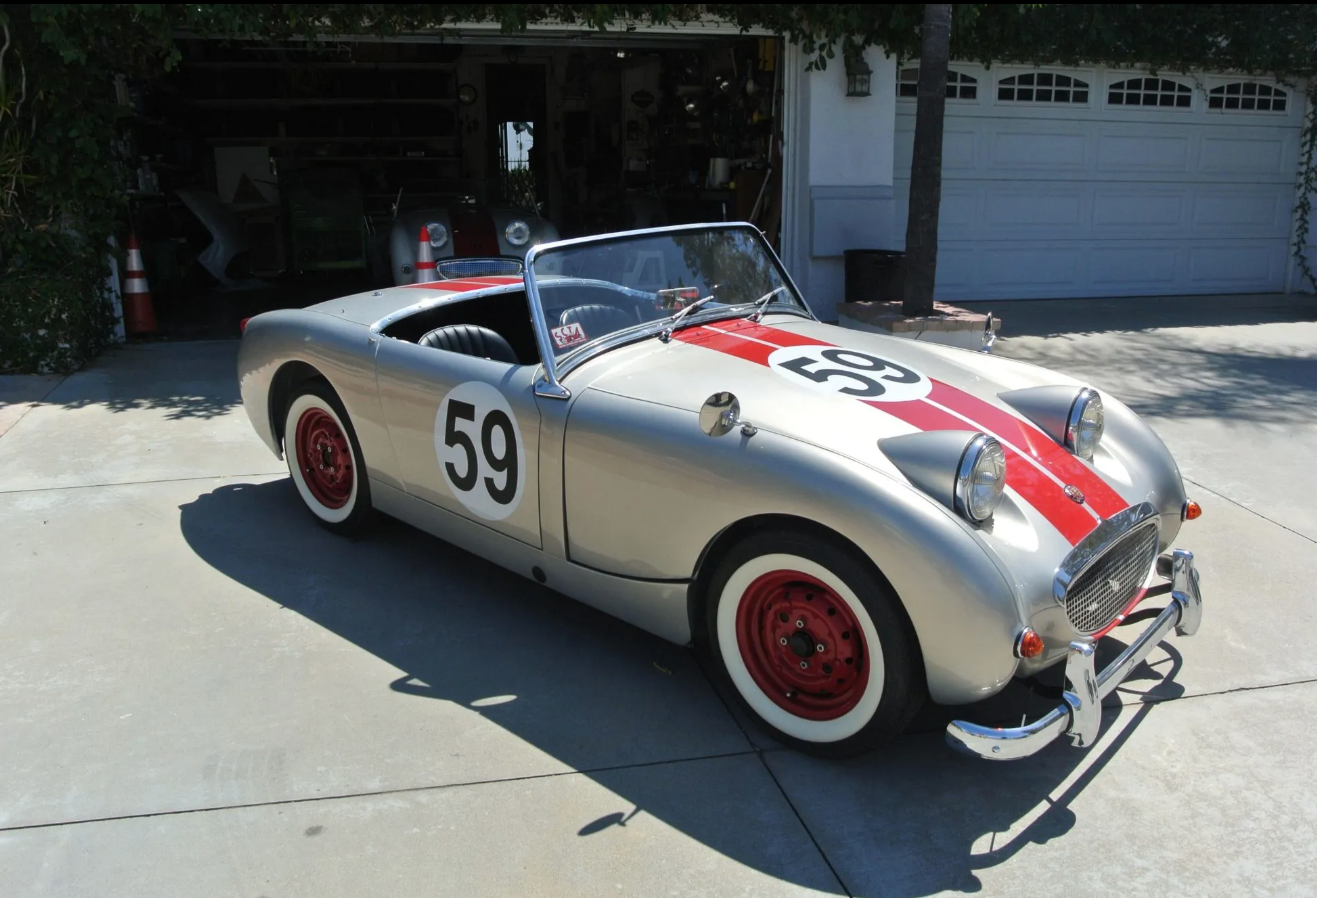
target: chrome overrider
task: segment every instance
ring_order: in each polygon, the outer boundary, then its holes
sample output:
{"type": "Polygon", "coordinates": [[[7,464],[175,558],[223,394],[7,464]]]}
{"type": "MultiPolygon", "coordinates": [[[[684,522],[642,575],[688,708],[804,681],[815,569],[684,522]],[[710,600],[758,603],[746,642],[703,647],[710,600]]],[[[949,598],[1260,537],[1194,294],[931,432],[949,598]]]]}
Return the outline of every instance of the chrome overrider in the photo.
{"type": "Polygon", "coordinates": [[[1033,723],[1015,728],[992,728],[964,721],[954,721],[948,725],[946,739],[953,748],[991,760],[1014,760],[1034,754],[1063,734],[1070,736],[1074,747],[1088,748],[1097,740],[1101,725],[1101,701],[1118,687],[1130,673],[1172,629],[1180,636],[1193,636],[1201,623],[1202,605],[1199,578],[1191,552],[1175,548],[1172,553],[1158,557],[1157,570],[1165,576],[1169,567],[1171,601],[1151,625],[1114,661],[1099,673],[1095,669],[1095,641],[1078,639],[1070,644],[1065,671],[1068,688],[1063,693],[1061,704],[1033,723]]]}

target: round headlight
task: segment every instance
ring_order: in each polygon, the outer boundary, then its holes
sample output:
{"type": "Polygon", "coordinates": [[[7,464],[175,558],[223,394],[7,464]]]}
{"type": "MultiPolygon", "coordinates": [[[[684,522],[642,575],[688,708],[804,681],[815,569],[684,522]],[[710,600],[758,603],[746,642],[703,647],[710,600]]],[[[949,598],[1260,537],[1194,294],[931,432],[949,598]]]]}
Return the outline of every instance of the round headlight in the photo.
{"type": "Polygon", "coordinates": [[[426,229],[428,233],[430,246],[435,249],[442,248],[448,241],[448,232],[446,228],[443,224],[436,222],[431,222],[426,225],[426,229]]]}
{"type": "Polygon", "coordinates": [[[530,226],[524,220],[514,220],[507,225],[504,234],[507,241],[514,246],[523,246],[530,240],[531,234],[530,226]]]}
{"type": "Polygon", "coordinates": [[[1073,453],[1085,459],[1092,459],[1103,434],[1104,428],[1104,414],[1100,394],[1089,388],[1084,388],[1079,391],[1071,407],[1066,430],[1066,445],[1073,453]]]}
{"type": "Polygon", "coordinates": [[[1003,448],[997,440],[984,434],[979,434],[971,440],[963,455],[957,472],[955,496],[956,510],[973,523],[982,523],[989,519],[1000,502],[1006,481],[1006,460],[1003,448]]]}

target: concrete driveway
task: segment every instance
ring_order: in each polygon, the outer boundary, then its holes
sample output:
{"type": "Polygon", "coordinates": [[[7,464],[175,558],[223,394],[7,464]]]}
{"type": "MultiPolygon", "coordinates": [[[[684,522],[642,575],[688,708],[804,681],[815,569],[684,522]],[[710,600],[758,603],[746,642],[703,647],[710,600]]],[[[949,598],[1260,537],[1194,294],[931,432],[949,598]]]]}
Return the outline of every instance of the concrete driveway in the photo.
{"type": "Polygon", "coordinates": [[[1169,641],[1108,708],[1103,741],[1088,753],[1057,744],[1030,761],[993,765],[947,751],[935,723],[882,753],[846,763],[816,761],[776,746],[733,712],[687,653],[396,523],[352,543],[325,534],[299,506],[282,464],[257,441],[237,400],[233,342],[128,346],[69,379],[0,379],[0,896],[573,895],[1144,895],[1311,895],[1317,862],[1317,651],[1316,579],[1317,307],[1309,297],[1236,299],[997,304],[1007,323],[999,352],[1075,373],[1131,402],[1171,446],[1205,514],[1178,541],[1198,552],[1208,604],[1199,636],[1169,641]]]}

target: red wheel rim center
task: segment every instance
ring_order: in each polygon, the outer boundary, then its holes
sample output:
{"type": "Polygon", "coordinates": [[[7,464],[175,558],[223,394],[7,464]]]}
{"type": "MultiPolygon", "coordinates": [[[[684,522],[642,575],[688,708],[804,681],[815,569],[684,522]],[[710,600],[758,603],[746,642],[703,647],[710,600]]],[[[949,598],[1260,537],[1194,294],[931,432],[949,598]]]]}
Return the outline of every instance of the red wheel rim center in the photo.
{"type": "Polygon", "coordinates": [[[296,426],[295,441],[296,459],[306,486],[318,503],[330,509],[338,509],[347,505],[352,493],[354,472],[352,452],[346,436],[332,416],[322,409],[312,408],[302,414],[296,426]]]}
{"type": "Polygon", "coordinates": [[[856,708],[867,686],[867,658],[860,624],[848,604],[831,589],[815,578],[796,571],[775,571],[760,576],[744,591],[735,618],[740,654],[753,681],[777,705],[799,717],[811,720],[833,720],[856,708]]]}

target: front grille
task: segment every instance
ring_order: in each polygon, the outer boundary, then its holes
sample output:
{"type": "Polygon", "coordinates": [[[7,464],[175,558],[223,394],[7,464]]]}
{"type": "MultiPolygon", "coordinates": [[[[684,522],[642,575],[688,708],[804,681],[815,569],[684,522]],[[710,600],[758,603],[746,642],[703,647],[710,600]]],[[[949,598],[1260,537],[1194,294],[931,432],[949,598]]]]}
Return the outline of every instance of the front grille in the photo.
{"type": "Polygon", "coordinates": [[[440,279],[456,279],[470,277],[505,276],[518,276],[522,273],[523,265],[519,259],[497,258],[481,258],[477,259],[459,259],[438,261],[435,268],[440,279]]]}
{"type": "Polygon", "coordinates": [[[1158,546],[1158,529],[1155,522],[1150,522],[1124,536],[1099,558],[1070,585],[1065,597],[1066,613],[1076,630],[1086,635],[1097,632],[1112,622],[1130,602],[1141,587],[1155,559],[1158,546]]]}

